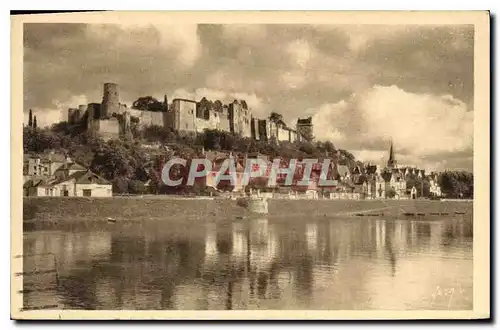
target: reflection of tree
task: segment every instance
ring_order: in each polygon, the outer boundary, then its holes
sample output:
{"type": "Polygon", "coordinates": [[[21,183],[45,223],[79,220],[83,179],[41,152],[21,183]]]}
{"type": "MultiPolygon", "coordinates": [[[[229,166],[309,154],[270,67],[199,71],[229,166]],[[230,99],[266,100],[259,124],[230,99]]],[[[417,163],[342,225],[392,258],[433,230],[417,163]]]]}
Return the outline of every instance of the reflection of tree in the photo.
{"type": "Polygon", "coordinates": [[[390,222],[386,224],[385,239],[386,243],[385,245],[388,255],[391,266],[392,272],[392,276],[394,277],[396,273],[396,256],[394,252],[393,245],[393,239],[395,232],[395,224],[394,222],[390,222]]]}
{"type": "Polygon", "coordinates": [[[306,297],[310,297],[312,293],[313,277],[313,259],[309,256],[301,256],[297,262],[294,270],[296,273],[296,286],[299,292],[306,297]]]}

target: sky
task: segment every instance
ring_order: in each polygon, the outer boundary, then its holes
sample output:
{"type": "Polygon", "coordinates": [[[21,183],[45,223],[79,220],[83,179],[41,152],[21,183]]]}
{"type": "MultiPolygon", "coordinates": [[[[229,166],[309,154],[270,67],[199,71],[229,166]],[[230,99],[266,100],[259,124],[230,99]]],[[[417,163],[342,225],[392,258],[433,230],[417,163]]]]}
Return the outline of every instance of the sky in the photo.
{"type": "Polygon", "coordinates": [[[41,127],[66,119],[67,108],[102,100],[103,82],[119,83],[121,102],[129,105],[139,97],[151,95],[162,101],[165,93],[170,101],[175,97],[232,101],[237,98],[246,100],[255,117],[266,117],[273,111],[282,114],[286,123],[294,127],[298,117],[312,116],[316,140],[330,140],[336,147],[348,150],[360,160],[381,164],[387,160],[391,139],[399,163],[434,170],[457,169],[472,170],[474,101],[473,88],[474,29],[472,25],[259,25],[255,24],[203,25],[71,24],[33,23],[24,25],[24,116],[32,109],[41,127]]]}

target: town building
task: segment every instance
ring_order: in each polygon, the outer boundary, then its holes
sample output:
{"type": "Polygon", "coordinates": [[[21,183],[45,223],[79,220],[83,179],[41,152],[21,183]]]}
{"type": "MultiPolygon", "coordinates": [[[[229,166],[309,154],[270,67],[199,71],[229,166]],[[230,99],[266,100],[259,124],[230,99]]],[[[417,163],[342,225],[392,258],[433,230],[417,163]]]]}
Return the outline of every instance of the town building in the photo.
{"type": "Polygon", "coordinates": [[[430,187],[429,188],[430,195],[434,197],[441,197],[442,195],[441,189],[438,183],[438,175],[434,173],[431,173],[429,180],[430,187]]]}
{"type": "Polygon", "coordinates": [[[56,170],[71,160],[68,157],[62,154],[56,153],[53,151],[49,151],[42,154],[37,154],[33,153],[24,155],[23,164],[23,176],[50,176],[54,174],[56,170]]]}
{"type": "Polygon", "coordinates": [[[26,154],[24,157],[23,196],[35,196],[39,197],[44,196],[67,196],[108,197],[112,196],[112,184],[83,166],[74,162],[67,156],[53,152],[49,152],[41,155],[33,154],[26,154]]]}
{"type": "Polygon", "coordinates": [[[385,168],[374,177],[375,191],[372,190],[370,198],[376,198],[415,199],[418,197],[423,197],[423,189],[424,181],[427,180],[430,186],[430,194],[434,194],[436,196],[441,196],[440,188],[437,182],[437,175],[426,176],[425,169],[420,169],[414,166],[404,165],[406,166],[399,166],[395,156],[394,144],[391,141],[388,160],[385,168]],[[416,186],[419,181],[420,192],[416,186]]]}

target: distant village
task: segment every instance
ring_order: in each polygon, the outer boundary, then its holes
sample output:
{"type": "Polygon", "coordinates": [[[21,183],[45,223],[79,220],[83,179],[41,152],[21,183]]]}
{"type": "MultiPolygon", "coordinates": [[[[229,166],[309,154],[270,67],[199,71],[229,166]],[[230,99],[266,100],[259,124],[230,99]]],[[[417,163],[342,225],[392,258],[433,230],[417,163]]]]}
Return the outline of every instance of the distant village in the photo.
{"type": "MultiPolygon", "coordinates": [[[[295,128],[290,128],[279,120],[254,118],[245,100],[235,100],[229,104],[224,104],[220,101],[210,101],[204,98],[199,101],[184,99],[174,99],[169,103],[166,95],[161,104],[156,104],[153,110],[134,104],[130,107],[120,103],[118,85],[111,83],[105,83],[102,103],[92,103],[68,109],[67,122],[72,125],[83,125],[88,135],[101,138],[105,141],[130,137],[133,125],[144,127],[155,125],[181,132],[200,133],[206,130],[220,130],[258,141],[270,141],[285,142],[308,141],[313,135],[312,118],[298,119],[295,128]]],[[[350,168],[342,160],[342,155],[338,152],[334,155],[324,155],[331,159],[329,177],[335,180],[336,185],[332,187],[317,186],[321,169],[313,168],[310,185],[302,189],[282,186],[257,188],[243,186],[241,180],[247,158],[258,157],[272,163],[267,155],[247,153],[235,156],[232,152],[221,152],[203,149],[202,155],[216,165],[211,171],[215,172],[222,162],[229,157],[236,157],[238,162],[236,170],[239,178],[231,191],[236,194],[266,193],[272,198],[346,199],[416,199],[425,197],[440,197],[442,193],[438,181],[438,173],[425,173],[425,170],[407,166],[399,167],[397,163],[394,148],[391,142],[386,165],[383,169],[369,163],[350,168]],[[425,195],[423,180],[429,183],[425,195]]],[[[55,196],[110,197],[114,195],[112,183],[56,150],[48,150],[42,153],[24,153],[23,188],[24,196],[55,196]]],[[[219,190],[213,174],[209,173],[201,185],[216,194],[219,190]]],[[[156,149],[160,151],[169,147],[159,144],[144,144],[143,150],[156,149]]],[[[144,183],[146,194],[151,194],[149,181],[144,183]]]]}

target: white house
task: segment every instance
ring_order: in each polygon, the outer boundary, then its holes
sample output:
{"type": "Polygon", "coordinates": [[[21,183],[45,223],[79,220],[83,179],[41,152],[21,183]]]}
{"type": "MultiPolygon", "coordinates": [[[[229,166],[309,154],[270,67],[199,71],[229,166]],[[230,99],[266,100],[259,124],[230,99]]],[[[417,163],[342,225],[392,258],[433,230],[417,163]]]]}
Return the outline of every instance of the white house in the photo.
{"type": "Polygon", "coordinates": [[[65,196],[88,197],[112,197],[112,184],[108,181],[89,170],[84,170],[73,173],[66,177],[61,177],[51,180],[40,180],[27,182],[24,186],[25,192],[28,196],[65,196]]]}

